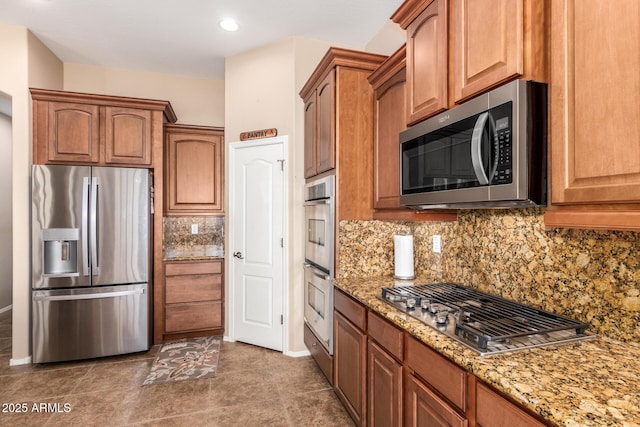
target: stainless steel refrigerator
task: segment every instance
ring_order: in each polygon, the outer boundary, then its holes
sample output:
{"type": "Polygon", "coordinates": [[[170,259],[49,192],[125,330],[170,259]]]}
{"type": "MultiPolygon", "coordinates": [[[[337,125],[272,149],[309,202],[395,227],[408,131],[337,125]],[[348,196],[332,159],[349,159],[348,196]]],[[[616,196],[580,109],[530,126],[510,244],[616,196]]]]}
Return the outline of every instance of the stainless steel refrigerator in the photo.
{"type": "Polygon", "coordinates": [[[66,361],[149,350],[149,311],[150,195],[149,172],[144,169],[78,166],[34,165],[32,169],[32,261],[32,358],[35,363],[66,361]]]}

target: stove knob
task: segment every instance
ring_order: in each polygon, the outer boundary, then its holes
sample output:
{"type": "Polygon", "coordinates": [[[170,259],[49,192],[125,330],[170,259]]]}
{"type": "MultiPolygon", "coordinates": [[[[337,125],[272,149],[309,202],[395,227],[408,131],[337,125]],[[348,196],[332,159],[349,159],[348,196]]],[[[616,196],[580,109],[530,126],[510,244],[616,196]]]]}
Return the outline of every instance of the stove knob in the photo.
{"type": "Polygon", "coordinates": [[[407,310],[415,310],[416,300],[415,298],[407,298],[406,303],[407,310]]]}
{"type": "Polygon", "coordinates": [[[429,311],[429,309],[431,302],[428,300],[422,300],[421,305],[422,310],[425,311],[429,311]]]}
{"type": "Polygon", "coordinates": [[[444,310],[443,310],[436,313],[436,323],[440,325],[443,325],[447,323],[448,315],[448,311],[444,310]]]}
{"type": "Polygon", "coordinates": [[[433,315],[435,315],[438,311],[440,307],[439,308],[439,304],[435,303],[431,303],[430,306],[430,313],[433,315]]]}

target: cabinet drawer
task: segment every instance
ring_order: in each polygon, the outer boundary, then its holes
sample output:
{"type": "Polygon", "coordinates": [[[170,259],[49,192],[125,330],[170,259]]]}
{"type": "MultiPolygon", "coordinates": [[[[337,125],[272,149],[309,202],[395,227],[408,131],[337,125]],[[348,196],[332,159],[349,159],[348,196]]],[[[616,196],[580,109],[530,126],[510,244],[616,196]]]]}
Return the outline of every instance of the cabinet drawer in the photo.
{"type": "Polygon", "coordinates": [[[512,426],[531,427],[542,427],[546,425],[535,418],[519,407],[515,404],[507,400],[484,384],[478,382],[476,387],[477,405],[477,425],[484,427],[508,427],[512,426]]]}
{"type": "Polygon", "coordinates": [[[222,272],[222,261],[214,261],[210,262],[176,262],[172,263],[170,262],[165,264],[165,276],[182,275],[214,274],[218,274],[222,272]]]}
{"type": "Polygon", "coordinates": [[[343,316],[364,332],[366,329],[366,313],[367,311],[365,307],[341,291],[336,288],[334,295],[334,308],[343,314],[343,316]]]}
{"type": "Polygon", "coordinates": [[[403,361],[403,331],[394,326],[390,323],[379,316],[369,311],[368,316],[368,334],[370,338],[372,338],[399,361],[403,361]]]}
{"type": "Polygon", "coordinates": [[[165,303],[169,304],[174,303],[179,303],[205,301],[220,300],[222,296],[222,275],[195,275],[173,276],[166,277],[165,282],[165,303]]]}
{"type": "Polygon", "coordinates": [[[466,372],[462,369],[453,363],[410,336],[407,340],[407,365],[418,375],[464,412],[466,409],[466,372]]]}
{"type": "Polygon", "coordinates": [[[173,304],[165,307],[166,318],[165,321],[165,332],[179,332],[193,330],[216,328],[221,327],[222,323],[222,302],[205,302],[201,303],[173,304]]]}
{"type": "Polygon", "coordinates": [[[467,427],[469,423],[467,419],[459,414],[455,409],[426,386],[417,378],[410,374],[405,374],[406,389],[405,402],[405,425],[410,426],[438,426],[467,427]]]}
{"type": "Polygon", "coordinates": [[[328,353],[319,340],[315,336],[305,322],[304,329],[304,342],[311,354],[331,385],[333,385],[333,358],[328,353]]]}

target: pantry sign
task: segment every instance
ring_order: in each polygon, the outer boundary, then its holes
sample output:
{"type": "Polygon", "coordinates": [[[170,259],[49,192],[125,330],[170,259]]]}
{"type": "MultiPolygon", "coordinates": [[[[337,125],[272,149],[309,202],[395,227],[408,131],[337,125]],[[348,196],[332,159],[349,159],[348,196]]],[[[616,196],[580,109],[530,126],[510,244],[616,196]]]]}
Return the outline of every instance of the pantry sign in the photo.
{"type": "Polygon", "coordinates": [[[255,131],[242,132],[240,135],[240,140],[243,141],[247,140],[264,138],[273,137],[277,136],[277,128],[268,128],[270,129],[254,130],[255,131]]]}

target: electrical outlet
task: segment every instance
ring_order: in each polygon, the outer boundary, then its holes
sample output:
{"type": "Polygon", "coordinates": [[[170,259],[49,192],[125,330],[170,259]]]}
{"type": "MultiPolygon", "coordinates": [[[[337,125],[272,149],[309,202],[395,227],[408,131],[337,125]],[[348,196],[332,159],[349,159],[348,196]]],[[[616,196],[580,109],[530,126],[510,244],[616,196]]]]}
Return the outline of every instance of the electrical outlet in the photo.
{"type": "Polygon", "coordinates": [[[433,252],[436,253],[441,253],[441,236],[439,235],[434,235],[433,238],[433,252]]]}
{"type": "Polygon", "coordinates": [[[191,227],[191,234],[198,234],[198,224],[192,224],[191,227]]]}

